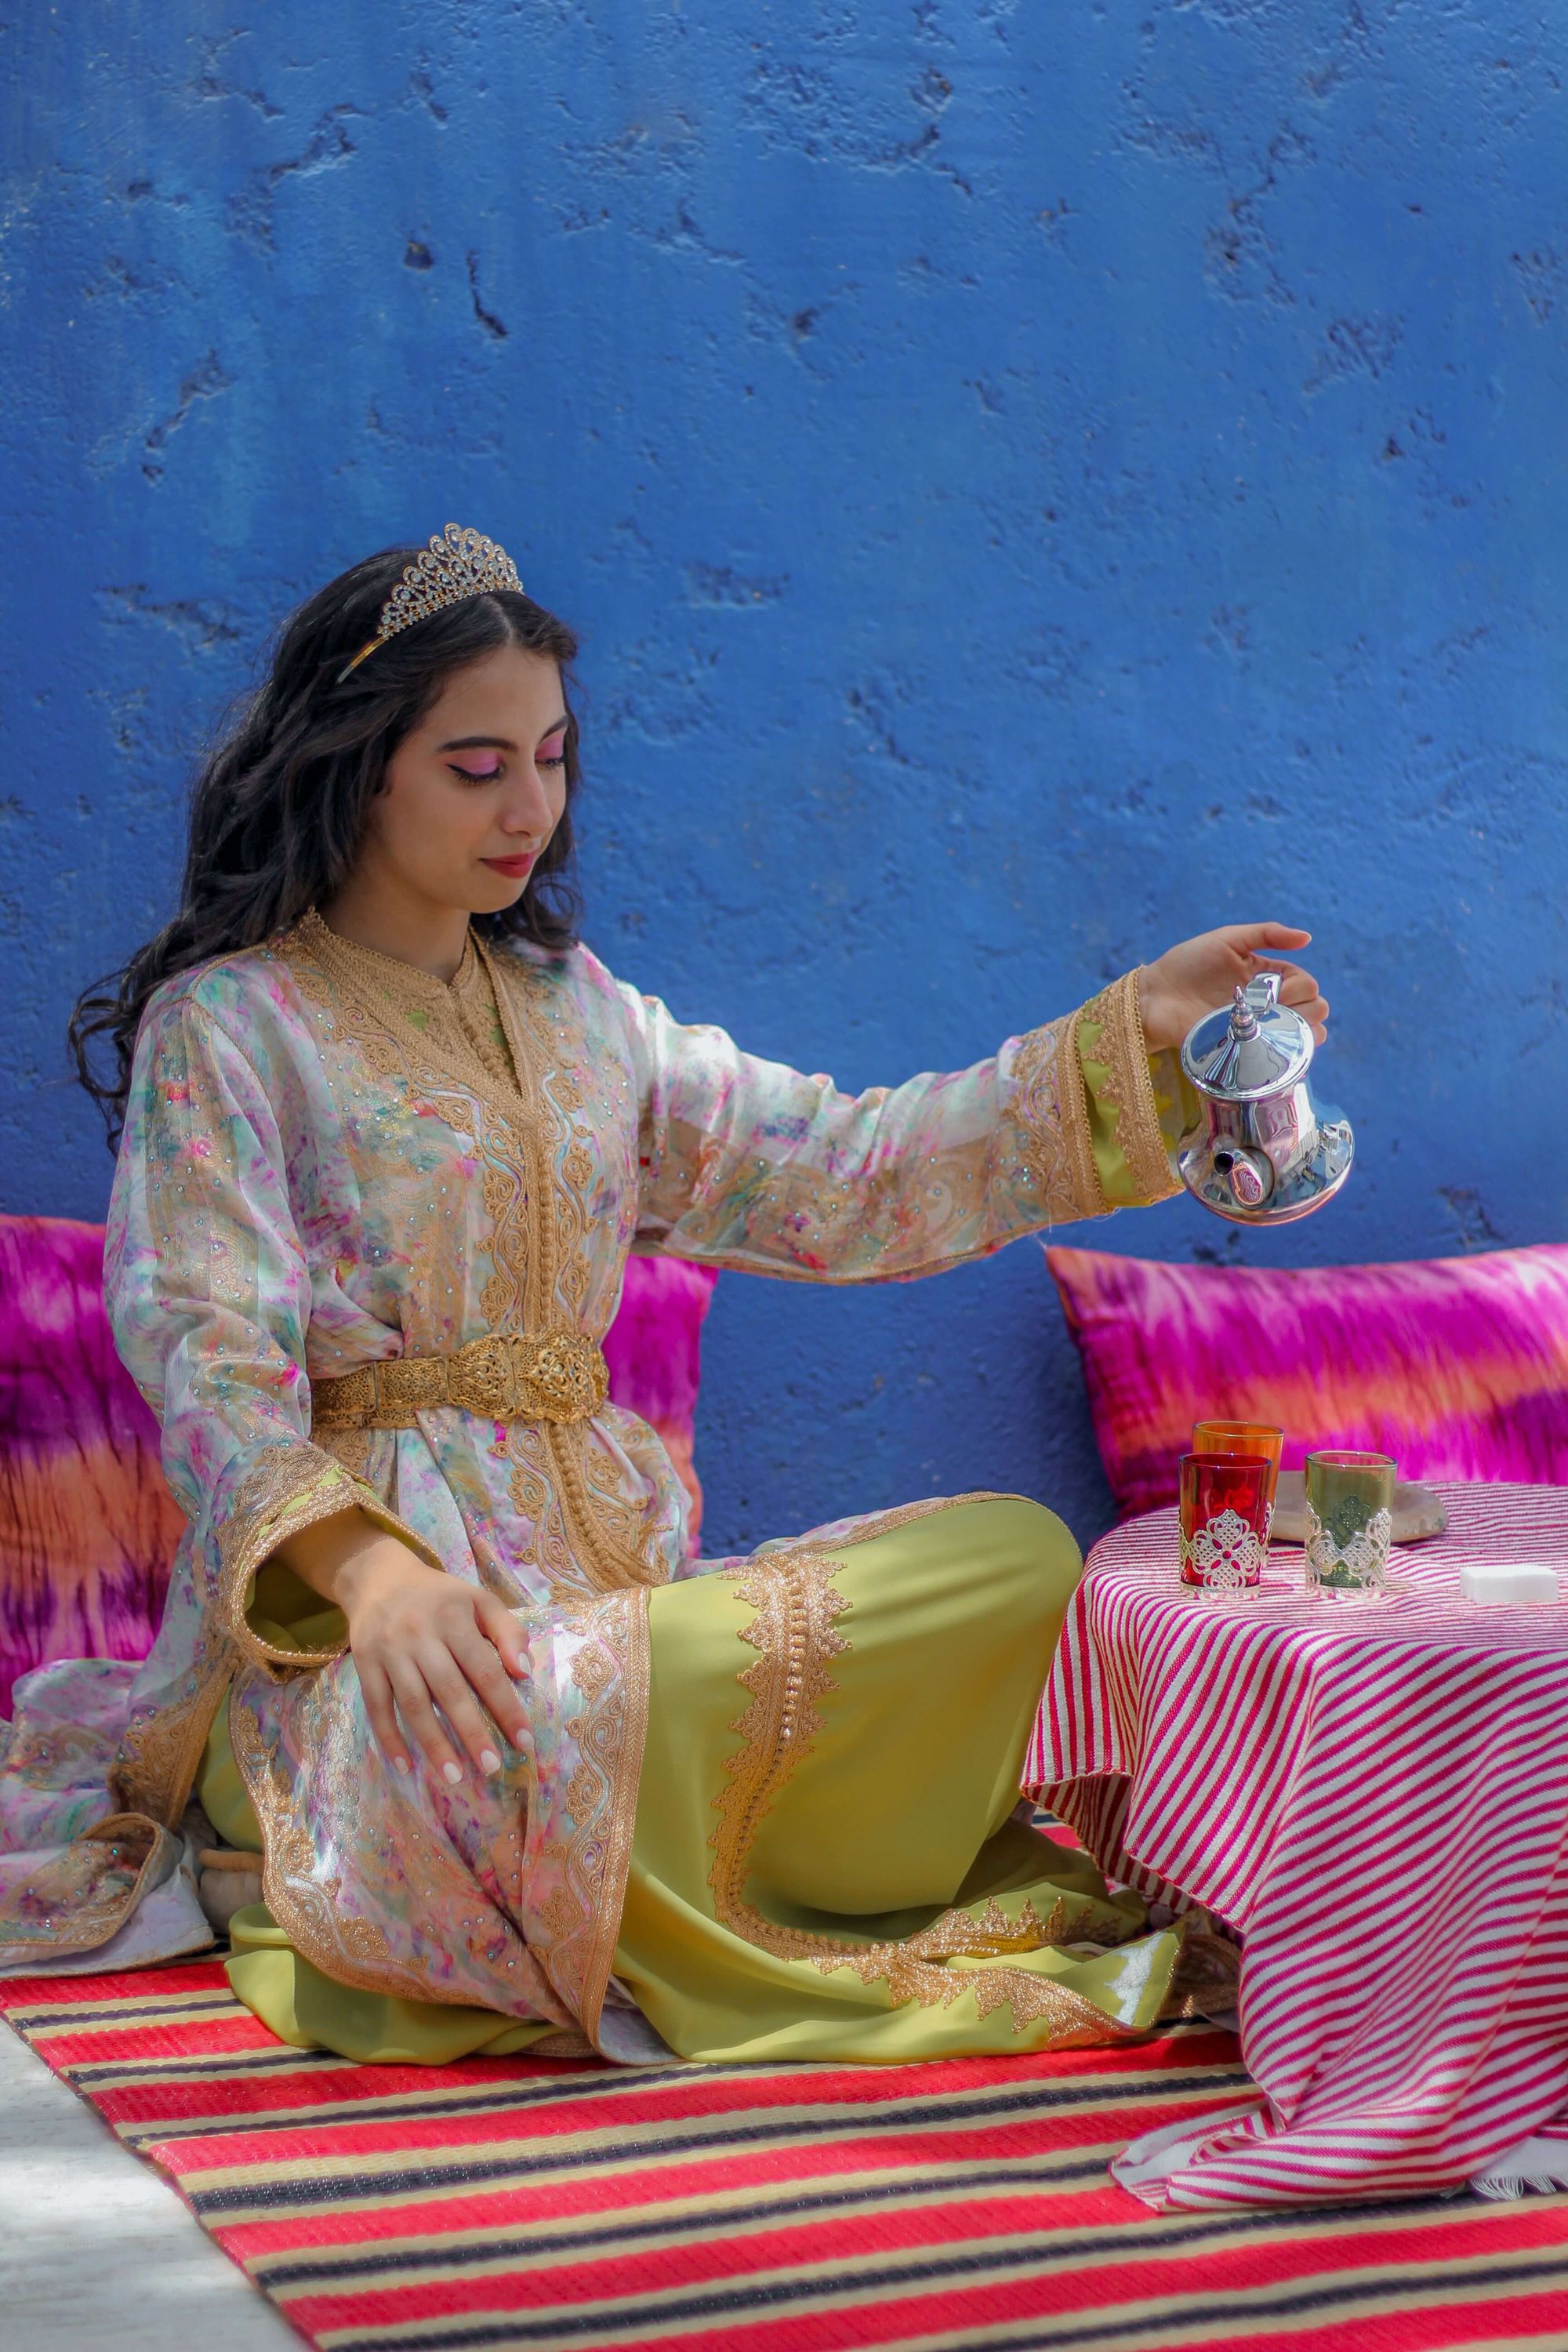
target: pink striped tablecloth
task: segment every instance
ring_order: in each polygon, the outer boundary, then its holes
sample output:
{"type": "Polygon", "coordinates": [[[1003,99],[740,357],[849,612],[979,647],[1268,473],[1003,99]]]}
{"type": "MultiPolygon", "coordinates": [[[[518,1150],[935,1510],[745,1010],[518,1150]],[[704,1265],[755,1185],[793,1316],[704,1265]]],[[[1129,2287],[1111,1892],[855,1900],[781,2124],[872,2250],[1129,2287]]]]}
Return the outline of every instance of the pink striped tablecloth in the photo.
{"type": "Polygon", "coordinates": [[[1204,1906],[1239,1935],[1243,1950],[1238,2008],[1243,2055],[1261,2098],[1218,2127],[1134,2144],[1115,2168],[1124,2183],[1158,2208],[1203,2209],[1428,2193],[1469,2182],[1494,2194],[1568,2183],[1568,1488],[1448,1485],[1439,1488],[1450,1519],[1446,1536],[1394,1554],[1405,1597],[1373,1605],[1329,1604],[1305,1597],[1299,1549],[1275,1549],[1265,1598],[1245,1606],[1194,1601],[1178,1583],[1175,1510],[1154,1512],[1118,1528],[1095,1548],[1064,1634],[1031,1746],[1026,1783],[1074,1826],[1107,1870],[1160,1902],[1204,1906]],[[1458,1569],[1472,1560],[1551,1563],[1563,1583],[1559,1605],[1485,1608],[1461,1599],[1458,1569]]]}

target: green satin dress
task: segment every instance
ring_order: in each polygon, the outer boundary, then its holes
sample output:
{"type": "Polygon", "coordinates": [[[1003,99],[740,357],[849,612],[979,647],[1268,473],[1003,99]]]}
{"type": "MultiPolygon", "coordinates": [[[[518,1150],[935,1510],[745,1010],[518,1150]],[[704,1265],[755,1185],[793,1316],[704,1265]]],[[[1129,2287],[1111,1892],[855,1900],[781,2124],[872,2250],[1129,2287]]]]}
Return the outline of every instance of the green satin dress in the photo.
{"type": "MultiPolygon", "coordinates": [[[[1062,1523],[1030,1501],[1004,1497],[956,1502],[816,1559],[802,1612],[814,1654],[787,1739],[746,1738],[757,1596],[744,1575],[717,1571],[651,1592],[649,1720],[615,1973],[672,2050],[686,2059],[894,2062],[1026,2050],[1148,2031],[1170,2005],[1179,1936],[1148,1932],[1140,1898],[1109,1891],[1087,1856],[1055,1844],[1022,1818],[1018,1780],[1034,1714],[1080,1561],[1062,1523]],[[747,1770],[753,1746],[769,1759],[759,1783],[747,1770]]],[[[521,2050],[553,2031],[474,2009],[395,2000],[336,1984],[299,1956],[259,1906],[235,1916],[228,1973],[237,1993],[284,2041],[357,2060],[432,2063],[521,2050]]],[[[199,1786],[204,1809],[230,1844],[258,1852],[261,1841],[219,1717],[199,1786]]]]}

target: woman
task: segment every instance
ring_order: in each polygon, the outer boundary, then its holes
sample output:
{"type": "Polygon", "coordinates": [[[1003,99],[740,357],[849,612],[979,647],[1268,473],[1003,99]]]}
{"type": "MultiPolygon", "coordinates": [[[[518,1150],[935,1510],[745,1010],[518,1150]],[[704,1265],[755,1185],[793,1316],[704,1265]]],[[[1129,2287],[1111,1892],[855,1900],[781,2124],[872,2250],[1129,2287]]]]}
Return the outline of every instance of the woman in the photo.
{"type": "MultiPolygon", "coordinates": [[[[971,1070],[850,1097],[668,1016],[576,942],[569,886],[579,742],[564,685],[575,645],[490,541],[448,527],[445,541],[374,556],[329,585],[286,625],[268,682],[198,782],[182,911],[75,1020],[77,1053],[106,1032],[121,1058],[107,1100],[123,1123],[109,1229],[105,1287],[119,1349],[163,1423],[165,1473],[189,1520],[157,1645],[116,1711],[103,1689],[48,1822],[58,1849],[23,1858],[0,1902],[0,1959],[13,1966],[114,1966],[198,1942],[179,1824],[263,1855],[265,1902],[234,1919],[235,1990],[282,2036],[364,2059],[593,2047],[612,2057],[901,2059],[1052,2046],[1147,2030],[1180,1999],[1181,1937],[1034,1830],[1017,1788],[1026,1739],[1079,1560],[1065,1528],[1032,1502],[972,1495],[837,1522],[741,1559],[687,1561],[683,1488],[648,1427],[606,1403],[602,1339],[631,1248],[789,1278],[851,1283],[933,1273],[1048,1224],[1168,1194],[1179,1092],[1172,1052],[1192,1021],[1304,933],[1269,923],[1229,928],[1180,947],[971,1070]]],[[[1327,1010],[1310,974],[1280,964],[1284,993],[1321,1032],[1327,1010]]]]}

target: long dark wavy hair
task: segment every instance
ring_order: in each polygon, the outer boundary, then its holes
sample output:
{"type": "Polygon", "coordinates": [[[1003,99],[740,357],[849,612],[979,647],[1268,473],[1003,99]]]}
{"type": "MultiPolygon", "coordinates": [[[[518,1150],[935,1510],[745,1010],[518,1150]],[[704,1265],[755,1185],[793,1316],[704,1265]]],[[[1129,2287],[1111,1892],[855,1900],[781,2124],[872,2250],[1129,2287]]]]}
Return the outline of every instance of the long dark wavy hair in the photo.
{"type": "MultiPolygon", "coordinates": [[[[380,610],[418,550],[399,546],[368,557],[327,584],[284,624],[265,684],[239,709],[196,776],[191,801],[188,847],[178,912],[120,969],[90,985],[75,1005],[67,1034],[80,1082],[102,1108],[113,1150],[123,1122],[137,1030],[150,996],[164,981],[208,960],[269,940],[341,889],[359,852],[372,800],[384,787],[387,761],[458,669],[508,644],[556,660],[566,689],[578,640],[567,625],[524,593],[501,590],[455,603],[390,637],[339,684],[345,664],[376,633],[380,610]],[[114,1057],[107,1076],[93,1066],[105,1043],[114,1057]]],[[[573,802],[580,777],[578,718],[567,698],[564,810],[518,902],[473,920],[490,936],[514,935],[559,951],[575,941],[579,906],[574,859],[573,802]]]]}

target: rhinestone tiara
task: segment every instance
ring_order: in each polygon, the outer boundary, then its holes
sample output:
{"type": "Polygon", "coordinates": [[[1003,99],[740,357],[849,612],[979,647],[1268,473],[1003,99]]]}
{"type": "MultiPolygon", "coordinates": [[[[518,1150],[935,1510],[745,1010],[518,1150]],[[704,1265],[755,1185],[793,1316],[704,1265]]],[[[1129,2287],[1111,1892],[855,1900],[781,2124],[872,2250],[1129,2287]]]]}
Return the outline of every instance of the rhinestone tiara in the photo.
{"type": "Polygon", "coordinates": [[[499,590],[523,593],[516,565],[497,542],[475,530],[448,523],[404,571],[399,583],[381,608],[376,635],[362,647],[338,677],[340,685],[374,650],[400,631],[451,604],[499,590]]]}

